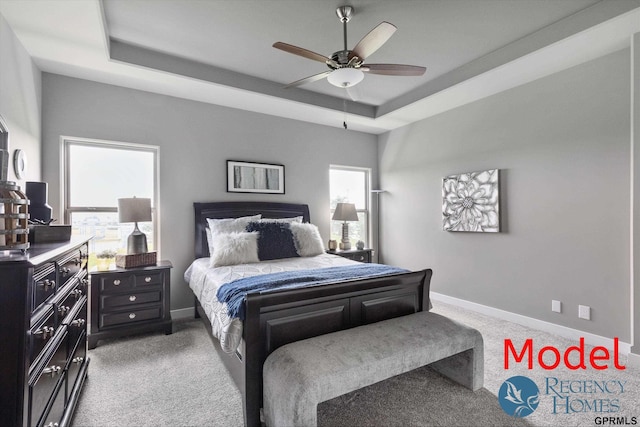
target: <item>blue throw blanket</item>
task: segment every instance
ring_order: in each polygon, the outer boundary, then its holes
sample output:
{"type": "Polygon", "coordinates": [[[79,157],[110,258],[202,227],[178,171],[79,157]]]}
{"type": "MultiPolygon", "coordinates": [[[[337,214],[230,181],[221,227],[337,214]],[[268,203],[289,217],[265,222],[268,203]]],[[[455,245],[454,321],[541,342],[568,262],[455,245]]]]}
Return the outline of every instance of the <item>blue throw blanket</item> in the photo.
{"type": "Polygon", "coordinates": [[[353,279],[366,278],[408,272],[407,270],[380,264],[367,263],[363,264],[307,270],[289,271],[255,276],[235,280],[222,285],[217,292],[218,300],[227,304],[229,316],[245,320],[245,296],[249,293],[263,292],[283,289],[307,287],[353,279]]]}

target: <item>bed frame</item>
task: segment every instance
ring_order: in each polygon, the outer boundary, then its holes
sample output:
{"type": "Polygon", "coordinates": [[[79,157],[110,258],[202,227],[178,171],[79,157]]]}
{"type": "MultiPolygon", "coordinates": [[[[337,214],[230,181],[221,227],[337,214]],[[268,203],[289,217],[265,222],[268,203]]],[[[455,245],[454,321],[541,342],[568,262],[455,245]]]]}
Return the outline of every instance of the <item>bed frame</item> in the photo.
{"type": "MultiPolygon", "coordinates": [[[[245,426],[259,426],[262,403],[262,371],[264,362],[269,354],[279,347],[288,343],[344,329],[388,319],[429,309],[429,288],[432,270],[426,270],[366,279],[350,280],[338,283],[305,288],[249,294],[246,298],[246,318],[243,325],[243,337],[244,345],[242,353],[228,354],[222,351],[217,339],[213,338],[210,322],[196,298],[196,317],[201,317],[223,362],[241,393],[245,426]]],[[[281,218],[303,216],[304,222],[310,222],[308,205],[264,202],[209,202],[194,203],[195,219],[195,258],[209,256],[205,229],[207,225],[206,218],[233,218],[261,213],[263,218],[281,218]]]]}

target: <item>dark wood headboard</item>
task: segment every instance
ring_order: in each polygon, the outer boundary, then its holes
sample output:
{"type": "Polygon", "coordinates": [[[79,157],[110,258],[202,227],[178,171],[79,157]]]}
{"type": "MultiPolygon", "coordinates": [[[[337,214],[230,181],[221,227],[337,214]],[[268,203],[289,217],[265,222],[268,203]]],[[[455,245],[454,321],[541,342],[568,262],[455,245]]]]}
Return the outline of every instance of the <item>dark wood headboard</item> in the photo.
{"type": "Polygon", "coordinates": [[[234,218],[259,214],[264,218],[286,218],[299,216],[303,216],[303,222],[310,222],[309,210],[308,205],[304,204],[276,203],[277,202],[194,202],[195,224],[195,258],[209,257],[209,252],[205,229],[207,226],[206,218],[234,218]]]}

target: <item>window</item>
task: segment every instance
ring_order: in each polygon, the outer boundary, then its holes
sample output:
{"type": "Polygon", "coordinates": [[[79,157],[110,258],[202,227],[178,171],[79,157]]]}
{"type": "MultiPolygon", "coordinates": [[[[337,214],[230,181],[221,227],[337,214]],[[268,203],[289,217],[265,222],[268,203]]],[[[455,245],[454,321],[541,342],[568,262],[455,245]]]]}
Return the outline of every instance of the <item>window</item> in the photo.
{"type": "MultiPolygon", "coordinates": [[[[349,222],[349,239],[353,249],[358,240],[365,242],[365,247],[370,247],[369,234],[369,169],[345,167],[341,166],[330,166],[330,218],[332,217],[337,203],[341,202],[354,203],[358,214],[359,222],[349,222]]],[[[331,239],[340,241],[342,236],[342,223],[339,221],[331,221],[331,239]]]]}
{"type": "Polygon", "coordinates": [[[153,220],[149,223],[138,223],[140,230],[146,234],[150,252],[157,249],[157,183],[158,147],[90,140],[64,139],[64,213],[65,223],[72,225],[72,235],[94,235],[90,243],[90,266],[95,262],[95,254],[109,248],[124,253],[128,235],[132,232],[134,224],[122,224],[118,223],[117,199],[125,197],[142,197],[151,199],[153,220]]]}

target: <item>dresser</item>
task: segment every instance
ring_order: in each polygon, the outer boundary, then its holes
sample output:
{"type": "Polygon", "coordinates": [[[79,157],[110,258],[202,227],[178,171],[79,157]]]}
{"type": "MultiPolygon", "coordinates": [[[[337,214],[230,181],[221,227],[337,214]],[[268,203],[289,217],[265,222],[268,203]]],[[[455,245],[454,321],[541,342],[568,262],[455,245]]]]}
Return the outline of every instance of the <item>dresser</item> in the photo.
{"type": "Polygon", "coordinates": [[[89,363],[87,355],[87,341],[88,239],[73,239],[63,243],[33,244],[25,255],[20,252],[4,252],[0,257],[0,382],[0,421],[3,426],[67,426],[71,424],[71,420],[85,380],[89,363]]]}
{"type": "Polygon", "coordinates": [[[106,271],[91,271],[90,304],[90,328],[88,340],[89,349],[95,348],[100,339],[129,335],[137,333],[155,331],[163,331],[167,334],[172,334],[172,323],[170,311],[170,271],[173,265],[168,261],[159,261],[157,265],[131,268],[118,268],[106,271]]]}

